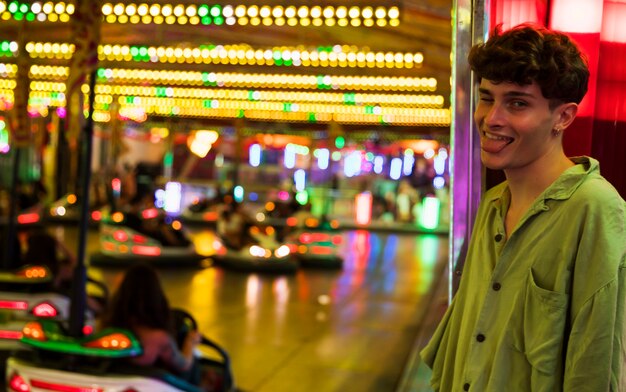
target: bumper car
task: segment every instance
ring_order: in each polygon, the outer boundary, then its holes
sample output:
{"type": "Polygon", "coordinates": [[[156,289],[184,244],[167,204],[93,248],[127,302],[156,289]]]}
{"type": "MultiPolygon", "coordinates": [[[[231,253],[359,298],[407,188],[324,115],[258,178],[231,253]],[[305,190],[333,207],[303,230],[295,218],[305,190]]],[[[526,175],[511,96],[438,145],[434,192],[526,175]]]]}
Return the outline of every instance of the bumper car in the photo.
{"type": "MultiPolygon", "coordinates": [[[[88,391],[109,392],[128,391],[201,392],[200,388],[160,368],[128,364],[127,358],[142,354],[141,344],[131,332],[121,329],[108,329],[80,338],[68,336],[60,324],[47,320],[29,323],[25,328],[21,342],[31,350],[16,353],[8,359],[6,374],[7,390],[16,392],[31,391],[88,391]]],[[[201,373],[210,376],[212,390],[222,392],[234,391],[234,384],[228,353],[215,343],[203,336],[199,349],[202,354],[196,359],[201,373]]],[[[182,325],[186,328],[195,327],[195,321],[182,310],[179,317],[174,317],[174,321],[186,320],[182,325]]]]}
{"type": "Polygon", "coordinates": [[[315,231],[300,231],[288,237],[287,241],[294,256],[298,261],[301,267],[306,268],[329,269],[341,269],[343,266],[343,258],[339,253],[338,247],[342,242],[342,236],[338,233],[315,231]]]}
{"type": "MultiPolygon", "coordinates": [[[[24,348],[19,343],[24,325],[29,322],[38,319],[48,319],[63,322],[69,320],[70,299],[68,294],[59,292],[52,288],[53,277],[48,268],[42,265],[28,265],[9,272],[0,272],[0,351],[24,348]]],[[[97,287],[99,295],[91,298],[104,305],[108,296],[108,291],[105,285],[88,277],[88,282],[97,287]]],[[[86,310],[85,315],[86,324],[84,331],[91,332],[95,323],[95,314],[90,310],[86,310]]]]}
{"type": "Polygon", "coordinates": [[[291,251],[288,245],[275,240],[273,228],[269,227],[261,228],[254,226],[247,231],[249,232],[243,242],[243,246],[233,246],[224,238],[217,237],[214,243],[215,255],[211,256],[215,265],[228,269],[246,272],[252,272],[286,274],[292,274],[296,272],[298,268],[298,263],[291,255],[291,251]]]}
{"type": "MultiPolygon", "coordinates": [[[[47,209],[45,218],[47,222],[58,223],[76,224],[79,220],[80,216],[80,207],[76,195],[72,194],[67,194],[49,205],[47,209]]],[[[97,226],[103,218],[103,212],[97,206],[90,206],[89,223],[90,226],[97,226]]]]}
{"type": "Polygon", "coordinates": [[[185,235],[179,221],[174,221],[171,225],[161,226],[162,231],[166,230],[169,235],[176,240],[169,244],[164,237],[159,238],[154,234],[150,235],[120,224],[102,223],[100,227],[100,251],[90,256],[90,264],[96,266],[125,266],[133,262],[147,262],[154,265],[169,266],[177,266],[184,265],[199,266],[206,257],[197,253],[193,244],[185,235]]]}
{"type": "Polygon", "coordinates": [[[204,199],[194,203],[190,204],[182,213],[180,217],[186,224],[202,225],[211,227],[215,226],[220,214],[222,207],[222,203],[214,200],[215,199],[204,199]]]}

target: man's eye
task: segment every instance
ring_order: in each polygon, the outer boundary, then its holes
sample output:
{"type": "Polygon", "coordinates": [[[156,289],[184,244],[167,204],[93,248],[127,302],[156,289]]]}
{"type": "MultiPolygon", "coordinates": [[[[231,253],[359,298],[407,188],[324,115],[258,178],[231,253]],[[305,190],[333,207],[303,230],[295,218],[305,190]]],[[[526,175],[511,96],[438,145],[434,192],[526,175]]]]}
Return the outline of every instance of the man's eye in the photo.
{"type": "Polygon", "coordinates": [[[493,100],[493,98],[486,96],[482,96],[478,99],[480,99],[480,101],[487,102],[492,102],[493,100]]]}
{"type": "Polygon", "coordinates": [[[516,108],[520,108],[528,106],[528,104],[524,101],[512,101],[510,105],[516,108]]]}

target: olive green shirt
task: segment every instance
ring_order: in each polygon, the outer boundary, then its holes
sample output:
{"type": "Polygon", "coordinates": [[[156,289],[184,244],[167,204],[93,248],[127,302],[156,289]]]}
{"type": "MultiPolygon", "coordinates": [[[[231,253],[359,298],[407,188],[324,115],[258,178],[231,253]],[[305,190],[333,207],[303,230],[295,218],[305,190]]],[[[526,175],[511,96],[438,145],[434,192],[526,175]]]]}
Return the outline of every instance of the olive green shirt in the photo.
{"type": "Polygon", "coordinates": [[[626,391],[625,346],[626,254],[626,205],[616,190],[600,175],[598,162],[590,157],[572,158],[576,165],[568,169],[537,198],[508,239],[505,235],[504,220],[510,200],[509,190],[505,182],[489,190],[484,196],[477,215],[459,289],[431,341],[421,353],[422,358],[433,370],[431,385],[436,391],[587,391],[591,392],[626,391]]]}

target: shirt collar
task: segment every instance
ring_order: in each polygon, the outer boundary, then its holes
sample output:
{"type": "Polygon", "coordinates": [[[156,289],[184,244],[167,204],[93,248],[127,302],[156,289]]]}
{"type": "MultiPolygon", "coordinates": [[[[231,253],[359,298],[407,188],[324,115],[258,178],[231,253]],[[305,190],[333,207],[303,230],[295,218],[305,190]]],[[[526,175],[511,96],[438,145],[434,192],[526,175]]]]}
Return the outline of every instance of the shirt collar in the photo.
{"type": "Polygon", "coordinates": [[[564,171],[554,183],[543,192],[543,199],[549,199],[562,200],[570,198],[571,196],[590,173],[599,171],[599,164],[597,160],[584,156],[580,157],[569,158],[576,164],[564,171]]]}
{"type": "MultiPolygon", "coordinates": [[[[571,161],[575,163],[575,166],[569,168],[562,173],[553,184],[552,184],[540,195],[538,199],[547,200],[547,199],[562,200],[568,199],[580,185],[589,174],[599,171],[599,162],[591,157],[583,156],[570,158],[571,161]]],[[[488,200],[494,202],[509,197],[508,181],[504,182],[496,186],[490,194],[488,200]]]]}

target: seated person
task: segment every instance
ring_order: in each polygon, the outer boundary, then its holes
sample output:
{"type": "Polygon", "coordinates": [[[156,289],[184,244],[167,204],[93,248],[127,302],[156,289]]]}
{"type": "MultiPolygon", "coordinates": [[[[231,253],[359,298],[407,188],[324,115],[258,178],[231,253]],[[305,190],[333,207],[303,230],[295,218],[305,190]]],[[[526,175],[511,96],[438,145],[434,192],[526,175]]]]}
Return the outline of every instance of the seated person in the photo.
{"type": "Polygon", "coordinates": [[[22,258],[23,264],[35,264],[44,265],[51,271],[53,278],[52,286],[54,290],[63,293],[69,293],[73,276],[73,271],[76,264],[76,258],[68,248],[60,241],[50,234],[43,228],[38,228],[27,231],[26,235],[26,251],[22,258]]]}
{"type": "MultiPolygon", "coordinates": [[[[59,240],[49,233],[43,228],[35,228],[26,232],[26,251],[22,258],[23,264],[36,264],[46,266],[50,271],[53,277],[51,288],[54,292],[69,296],[71,295],[72,283],[74,276],[74,271],[77,261],[74,255],[63,242],[59,240]]],[[[97,315],[103,312],[108,298],[89,295],[87,298],[87,306],[97,315]]]]}
{"type": "Polygon", "coordinates": [[[249,233],[249,229],[252,225],[252,220],[245,212],[241,203],[232,200],[230,203],[225,203],[220,213],[217,223],[217,233],[227,247],[238,250],[253,241],[249,233]]]}
{"type": "Polygon", "coordinates": [[[112,298],[111,305],[102,322],[102,327],[113,327],[131,330],[138,338],[143,348],[143,354],[129,360],[134,364],[145,366],[155,366],[163,368],[194,384],[198,384],[200,379],[194,357],[194,351],[201,338],[200,332],[192,330],[187,333],[181,347],[177,346],[172,330],[169,302],[162,288],[161,283],[156,271],[147,264],[139,263],[133,265],[127,270],[121,283],[112,298]]]}

